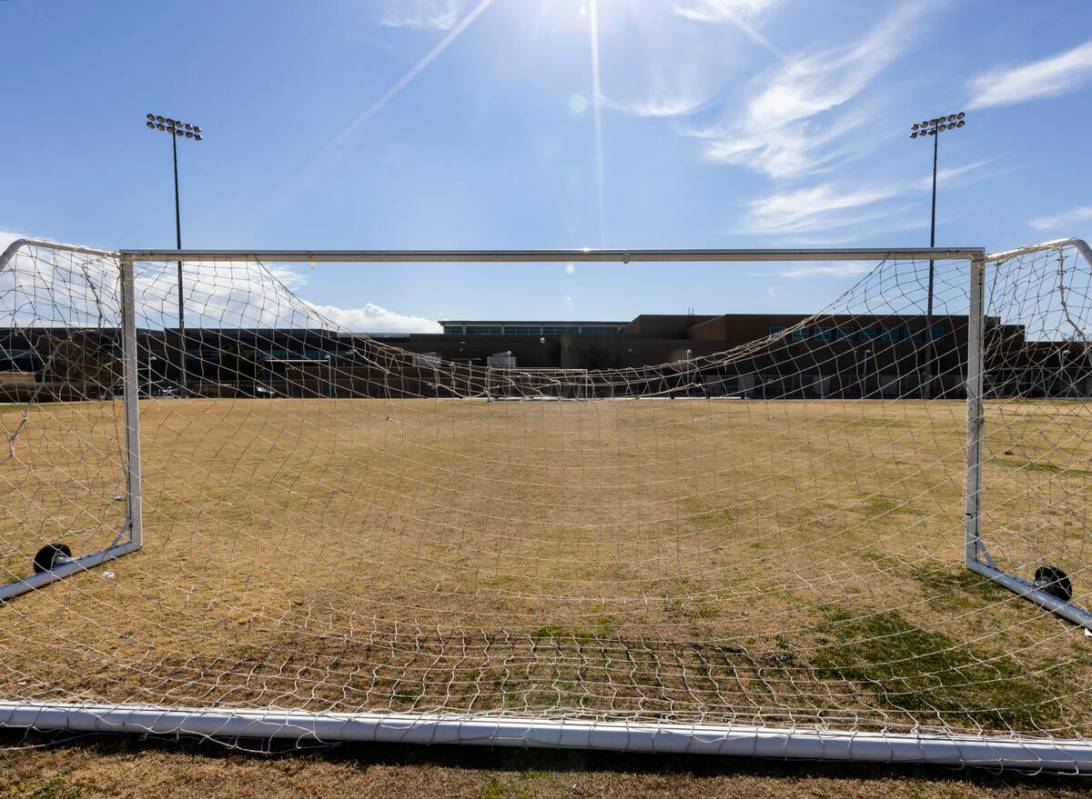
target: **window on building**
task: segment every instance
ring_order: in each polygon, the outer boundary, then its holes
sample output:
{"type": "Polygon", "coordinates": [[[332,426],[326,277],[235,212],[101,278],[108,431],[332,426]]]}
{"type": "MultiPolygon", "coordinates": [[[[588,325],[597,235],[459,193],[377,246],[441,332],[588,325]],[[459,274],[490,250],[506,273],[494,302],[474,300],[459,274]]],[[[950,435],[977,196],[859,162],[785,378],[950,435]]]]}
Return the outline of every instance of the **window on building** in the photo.
{"type": "Polygon", "coordinates": [[[829,327],[821,325],[817,325],[815,334],[817,339],[828,342],[832,340],[832,333],[829,327]]]}
{"type": "Polygon", "coordinates": [[[809,334],[809,329],[806,325],[793,331],[791,338],[794,341],[803,341],[807,339],[809,334]]]}
{"type": "Polygon", "coordinates": [[[869,326],[861,329],[859,333],[859,340],[864,341],[869,341],[875,339],[877,334],[877,328],[873,326],[869,326]]]}
{"type": "Polygon", "coordinates": [[[839,340],[848,341],[852,341],[854,337],[855,331],[854,327],[849,325],[842,325],[837,327],[837,336],[839,340]]]}

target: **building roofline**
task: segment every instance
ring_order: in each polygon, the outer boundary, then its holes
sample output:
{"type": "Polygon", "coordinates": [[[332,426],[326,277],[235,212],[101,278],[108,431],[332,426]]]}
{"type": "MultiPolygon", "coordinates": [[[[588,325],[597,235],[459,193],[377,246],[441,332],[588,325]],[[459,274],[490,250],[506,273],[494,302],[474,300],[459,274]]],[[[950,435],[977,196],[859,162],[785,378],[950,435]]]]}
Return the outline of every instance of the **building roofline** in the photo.
{"type": "Polygon", "coordinates": [[[600,325],[628,325],[630,320],[516,320],[512,319],[502,320],[488,320],[469,319],[465,320],[439,320],[440,325],[452,325],[527,326],[549,326],[600,325]]]}

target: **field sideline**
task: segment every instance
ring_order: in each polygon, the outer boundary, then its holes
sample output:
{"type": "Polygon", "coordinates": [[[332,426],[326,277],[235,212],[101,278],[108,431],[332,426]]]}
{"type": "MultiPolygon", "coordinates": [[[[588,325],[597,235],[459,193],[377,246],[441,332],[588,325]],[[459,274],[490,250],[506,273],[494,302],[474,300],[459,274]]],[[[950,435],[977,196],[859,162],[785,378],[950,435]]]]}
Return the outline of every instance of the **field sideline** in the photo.
{"type": "MultiPolygon", "coordinates": [[[[962,568],[965,404],[945,401],[593,402],[514,403],[360,400],[162,400],[142,401],[145,549],[0,608],[0,696],[8,698],[301,708],[311,710],[474,711],[536,716],[1007,733],[1079,737],[1092,725],[1092,664],[1081,632],[962,568]]],[[[787,774],[797,795],[897,792],[921,796],[977,796],[1000,785],[1058,795],[1068,783],[997,783],[986,777],[867,769],[859,779],[848,769],[571,754],[347,749],[266,759],[195,745],[92,742],[2,754],[7,791],[66,796],[138,783],[145,793],[162,793],[169,774],[199,790],[215,774],[292,796],[328,783],[399,796],[443,786],[470,795],[574,795],[618,790],[637,795],[784,794],[787,774]]],[[[0,428],[12,445],[1,471],[6,529],[0,547],[0,577],[22,578],[37,546],[58,539],[85,553],[108,544],[124,520],[120,404],[104,402],[38,405],[24,421],[18,406],[0,407],[0,428]]],[[[1087,499],[1092,418],[1089,402],[989,403],[983,487],[984,528],[995,557],[1022,574],[1049,557],[1061,557],[1076,577],[1076,601],[1089,604],[1083,530],[1072,525],[1087,499]]]]}

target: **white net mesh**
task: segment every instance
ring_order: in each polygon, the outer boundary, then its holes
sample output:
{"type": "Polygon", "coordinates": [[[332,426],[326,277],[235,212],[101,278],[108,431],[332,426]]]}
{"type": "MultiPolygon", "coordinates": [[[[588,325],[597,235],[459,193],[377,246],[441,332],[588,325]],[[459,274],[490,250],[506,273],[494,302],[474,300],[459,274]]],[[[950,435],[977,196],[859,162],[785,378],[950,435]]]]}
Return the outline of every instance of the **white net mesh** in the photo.
{"type": "MultiPolygon", "coordinates": [[[[286,287],[277,268],[241,262],[186,263],[186,335],[179,333],[174,263],[137,263],[138,387],[121,378],[117,263],[37,246],[23,251],[0,276],[0,344],[13,370],[0,377],[0,420],[7,443],[1,464],[0,583],[25,578],[39,546],[64,541],[76,555],[108,547],[125,524],[123,390],[139,390],[144,502],[144,549],[0,606],[0,699],[347,712],[429,712],[569,719],[768,725],[796,729],[997,733],[1084,740],[1092,723],[1092,663],[1083,631],[963,567],[968,262],[937,261],[932,315],[927,317],[929,261],[884,261],[821,313],[723,352],[638,369],[505,369],[426,356],[336,328],[286,287]]],[[[1076,250],[1064,246],[987,265],[982,536],[1000,568],[1029,579],[1044,564],[1065,571],[1076,605],[1091,606],[1089,507],[1092,441],[1092,271],[1076,250]]]]}

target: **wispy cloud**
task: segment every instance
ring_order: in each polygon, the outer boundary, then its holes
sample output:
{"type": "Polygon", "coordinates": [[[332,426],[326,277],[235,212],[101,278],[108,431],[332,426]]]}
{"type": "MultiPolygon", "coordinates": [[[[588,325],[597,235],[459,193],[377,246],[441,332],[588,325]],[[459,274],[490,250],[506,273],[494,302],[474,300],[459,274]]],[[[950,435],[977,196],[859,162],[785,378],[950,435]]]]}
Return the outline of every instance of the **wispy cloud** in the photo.
{"type": "MultiPolygon", "coordinates": [[[[735,232],[761,234],[797,234],[839,229],[869,223],[871,231],[903,229],[920,226],[918,221],[908,222],[905,218],[915,205],[912,195],[931,190],[931,176],[911,182],[892,182],[879,186],[859,186],[849,187],[830,182],[822,183],[811,187],[773,193],[750,200],[744,218],[744,229],[735,232]]],[[[992,162],[990,158],[938,171],[938,184],[966,181],[968,176],[985,177],[995,173],[983,173],[981,168],[992,162]]]]}
{"type": "MultiPolygon", "coordinates": [[[[808,264],[773,273],[776,276],[786,278],[830,277],[841,278],[849,278],[868,273],[875,268],[875,263],[869,262],[835,262],[825,263],[808,264]]],[[[763,276],[769,276],[769,272],[763,276]]]]}
{"type": "Polygon", "coordinates": [[[1079,206],[1055,215],[1036,218],[1030,221],[1028,225],[1037,230],[1048,230],[1069,229],[1074,226],[1087,224],[1092,222],[1092,206],[1079,206]]]}
{"type": "Polygon", "coordinates": [[[336,306],[310,304],[314,311],[344,329],[352,332],[394,334],[423,333],[442,333],[442,326],[437,322],[423,317],[401,314],[372,303],[368,303],[358,308],[344,308],[336,306]]]}
{"type": "MultiPolygon", "coordinates": [[[[978,160],[971,163],[950,168],[942,168],[937,171],[937,185],[944,185],[958,182],[976,172],[975,179],[980,179],[993,176],[1009,170],[991,170],[987,172],[980,172],[981,168],[993,162],[992,158],[978,160]]],[[[927,176],[917,181],[913,186],[920,190],[930,190],[932,185],[932,176],[927,176]]]]}
{"type": "Polygon", "coordinates": [[[1092,39],[1061,54],[1020,66],[993,70],[973,80],[970,85],[974,95],[968,107],[974,109],[1011,105],[1038,98],[1057,96],[1076,90],[1092,79],[1092,39]]]}
{"type": "Polygon", "coordinates": [[[752,19],[779,4],[782,0],[691,0],[691,2],[677,3],[674,7],[675,13],[693,20],[707,22],[731,21],[739,17],[752,19]]]}
{"type": "Polygon", "coordinates": [[[674,6],[675,13],[688,19],[699,22],[716,23],[728,22],[734,25],[752,41],[772,52],[780,58],[784,58],[784,53],[759,30],[758,26],[760,17],[779,4],[781,0],[691,0],[674,6]]]}
{"type": "Polygon", "coordinates": [[[450,30],[456,23],[458,9],[455,0],[393,0],[389,0],[379,19],[379,24],[388,27],[404,27],[418,29],[450,30]]]}
{"type": "Polygon", "coordinates": [[[603,97],[603,106],[632,116],[665,118],[689,116],[706,109],[715,95],[701,78],[693,74],[682,74],[672,79],[668,78],[662,70],[656,69],[652,71],[650,88],[646,97],[639,100],[627,102],[603,97]]]}
{"type": "Polygon", "coordinates": [[[777,178],[794,177],[827,169],[836,161],[850,157],[852,149],[846,141],[846,134],[863,123],[866,117],[860,112],[829,121],[821,118],[859,96],[886,67],[906,49],[922,17],[934,7],[935,3],[906,3],[849,47],[790,58],[769,73],[756,80],[742,121],[692,131],[688,134],[707,140],[703,154],[711,162],[738,164],[777,178]]]}
{"type": "Polygon", "coordinates": [[[874,208],[877,204],[896,196],[896,190],[873,188],[843,189],[829,182],[809,188],[771,194],[751,201],[745,218],[747,233],[778,234],[790,234],[843,227],[878,218],[890,212],[874,208]]]}
{"type": "Polygon", "coordinates": [[[849,157],[853,150],[846,136],[863,123],[865,114],[847,114],[825,126],[818,126],[805,122],[749,131],[748,125],[727,133],[720,130],[704,131],[690,131],[691,135],[708,140],[702,155],[708,162],[743,165],[776,178],[790,178],[827,171],[834,163],[849,157]]]}

